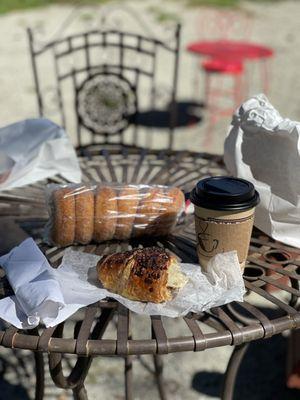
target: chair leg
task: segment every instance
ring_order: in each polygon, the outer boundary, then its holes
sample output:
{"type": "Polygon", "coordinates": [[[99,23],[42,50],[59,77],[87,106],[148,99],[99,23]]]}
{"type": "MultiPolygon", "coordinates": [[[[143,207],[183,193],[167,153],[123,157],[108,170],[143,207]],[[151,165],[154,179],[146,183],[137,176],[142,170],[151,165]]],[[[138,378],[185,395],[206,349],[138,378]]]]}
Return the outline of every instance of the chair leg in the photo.
{"type": "Polygon", "coordinates": [[[286,384],[288,388],[293,389],[300,389],[300,329],[295,331],[291,331],[288,340],[287,356],[286,365],[286,384]]]}
{"type": "Polygon", "coordinates": [[[155,373],[156,381],[158,388],[160,400],[167,400],[167,397],[164,384],[163,377],[163,361],[160,355],[153,355],[154,359],[155,373]]]}
{"type": "Polygon", "coordinates": [[[211,93],[213,89],[212,84],[211,74],[206,72],[205,75],[205,104],[208,116],[208,125],[206,131],[205,137],[203,142],[203,146],[206,147],[211,145],[212,143],[213,138],[212,137],[216,120],[215,110],[212,108],[215,106],[213,97],[211,93]]]}
{"type": "Polygon", "coordinates": [[[235,347],[232,353],[225,373],[223,385],[221,395],[221,400],[233,400],[233,396],[234,392],[236,377],[241,363],[249,345],[249,343],[244,343],[235,347]]]}
{"type": "Polygon", "coordinates": [[[200,92],[199,89],[200,85],[199,84],[199,64],[198,66],[199,61],[197,57],[196,58],[196,63],[194,67],[194,77],[192,81],[192,85],[193,85],[192,89],[193,93],[193,96],[195,100],[199,99],[200,92]]]}
{"type": "Polygon", "coordinates": [[[35,400],[43,400],[44,396],[44,388],[45,384],[44,373],[44,362],[43,353],[37,352],[34,353],[35,363],[36,382],[35,393],[35,400]]]}
{"type": "Polygon", "coordinates": [[[244,99],[244,86],[243,79],[242,75],[237,75],[239,76],[234,77],[235,81],[234,88],[234,108],[238,108],[244,99]]]}
{"type": "Polygon", "coordinates": [[[73,395],[74,400],[88,400],[88,397],[87,392],[84,385],[82,384],[81,384],[72,389],[73,395]]]}
{"type": "Polygon", "coordinates": [[[270,76],[269,78],[270,73],[269,68],[270,70],[269,60],[265,58],[261,60],[261,69],[262,83],[263,93],[267,95],[269,91],[269,82],[270,76]]]}
{"type": "Polygon", "coordinates": [[[209,73],[205,73],[205,94],[204,92],[205,104],[206,107],[209,111],[211,104],[210,96],[211,84],[211,77],[209,73]]]}
{"type": "Polygon", "coordinates": [[[132,356],[129,356],[125,357],[125,399],[127,400],[131,400],[133,399],[132,380],[133,382],[132,376],[133,378],[132,363],[132,356]]]}

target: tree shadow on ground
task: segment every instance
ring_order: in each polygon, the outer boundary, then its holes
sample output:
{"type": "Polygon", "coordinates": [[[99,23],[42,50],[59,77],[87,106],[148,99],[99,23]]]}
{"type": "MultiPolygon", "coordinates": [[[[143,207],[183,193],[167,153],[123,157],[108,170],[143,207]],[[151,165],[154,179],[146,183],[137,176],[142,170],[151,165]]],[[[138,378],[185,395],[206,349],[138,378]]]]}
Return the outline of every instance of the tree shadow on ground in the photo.
{"type": "MultiPolygon", "coordinates": [[[[286,361],[287,339],[280,335],[276,335],[270,339],[256,341],[251,343],[243,360],[237,378],[234,396],[234,400],[278,400],[298,400],[300,396],[299,390],[288,389],[285,385],[286,373],[286,361]]],[[[223,377],[222,373],[203,371],[195,374],[192,380],[192,388],[201,393],[214,397],[220,396],[223,377]]]]}
{"type": "Polygon", "coordinates": [[[30,358],[31,354],[22,355],[18,352],[12,349],[9,357],[5,356],[4,357],[0,356],[0,400],[30,400],[30,397],[24,385],[24,381],[28,381],[32,372],[30,369],[30,365],[32,362],[30,358]],[[13,383],[8,380],[13,379],[13,383]]]}
{"type": "Polygon", "coordinates": [[[20,385],[13,385],[6,381],[1,378],[0,379],[0,400],[30,400],[30,398],[25,388],[20,385]]]}

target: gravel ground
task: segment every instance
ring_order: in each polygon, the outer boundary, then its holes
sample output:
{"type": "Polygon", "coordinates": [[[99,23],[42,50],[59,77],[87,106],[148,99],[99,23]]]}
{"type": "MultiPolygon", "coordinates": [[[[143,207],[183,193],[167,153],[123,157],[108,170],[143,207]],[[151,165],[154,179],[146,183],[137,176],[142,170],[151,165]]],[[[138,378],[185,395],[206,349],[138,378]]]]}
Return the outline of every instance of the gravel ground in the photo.
{"type": "MultiPolygon", "coordinates": [[[[52,6],[47,8],[23,12],[18,12],[0,16],[0,82],[1,86],[0,99],[0,120],[2,126],[25,118],[37,116],[37,112],[25,28],[30,26],[36,29],[44,38],[53,38],[60,28],[64,28],[64,34],[85,30],[99,23],[100,7],[86,7],[74,10],[71,6],[52,6]]],[[[272,62],[272,74],[269,98],[284,116],[300,120],[300,103],[298,97],[300,89],[300,50],[299,21],[300,4],[297,0],[275,3],[245,3],[242,8],[250,13],[253,23],[253,33],[251,39],[274,48],[275,56],[272,62]]],[[[194,354],[187,353],[165,356],[165,377],[170,399],[200,400],[217,399],[221,381],[221,375],[224,371],[231,351],[231,347],[225,347],[194,354]]],[[[252,400],[295,400],[299,398],[299,393],[286,390],[284,386],[286,337],[277,336],[270,340],[252,344],[241,370],[235,399],[252,400]]],[[[161,1],[126,2],[129,8],[146,20],[150,30],[158,35],[166,33],[157,22],[163,11],[178,17],[183,24],[179,81],[179,100],[192,100],[201,101],[203,97],[203,79],[199,73],[199,88],[196,94],[194,82],[196,59],[185,51],[186,44],[198,38],[197,23],[200,11],[203,16],[210,15],[213,11],[207,8],[198,9],[183,9],[177,2],[165,2],[162,10],[161,1]]],[[[1,348],[0,363],[2,367],[0,383],[0,400],[4,399],[23,400],[33,397],[32,356],[26,352],[12,351],[1,348]]],[[[91,399],[123,399],[123,361],[115,358],[96,358],[87,381],[87,388],[91,399]]],[[[203,150],[222,154],[223,143],[229,121],[225,118],[217,124],[211,137],[206,136],[207,116],[204,111],[204,122],[195,127],[179,130],[176,134],[176,147],[203,150]]],[[[145,366],[151,365],[151,359],[146,357],[141,360],[136,360],[134,366],[134,391],[137,399],[151,400],[158,398],[152,375],[145,366]]],[[[249,94],[253,94],[261,91],[258,65],[248,64],[248,72],[251,77],[249,85],[249,94]]],[[[46,399],[64,400],[71,398],[69,393],[54,388],[48,376],[46,387],[46,399]]],[[[140,24],[130,19],[120,6],[119,11],[124,25],[134,30],[140,30],[140,24]]],[[[172,327],[174,335],[178,335],[181,329],[175,320],[172,327]]],[[[44,77],[47,77],[50,66],[45,65],[44,77]]],[[[72,141],[76,143],[74,132],[69,130],[72,141]]],[[[159,145],[160,134],[157,139],[159,145]]]]}
{"type": "MultiPolygon", "coordinates": [[[[17,12],[0,16],[0,82],[1,86],[0,99],[0,120],[2,126],[24,118],[37,116],[36,102],[28,53],[28,46],[25,28],[29,26],[34,28],[41,38],[46,39],[55,38],[61,31],[63,35],[73,32],[83,31],[91,27],[99,26],[100,7],[91,6],[74,9],[70,6],[52,6],[25,12],[17,12]]],[[[300,72],[299,68],[300,56],[300,38],[298,34],[299,22],[297,16],[300,10],[300,3],[296,0],[273,3],[243,3],[242,12],[248,11],[252,22],[252,31],[251,40],[272,47],[276,53],[271,65],[271,81],[269,97],[271,101],[283,115],[293,119],[300,119],[300,105],[298,98],[300,87],[300,72]]],[[[115,8],[115,14],[124,27],[130,26],[131,31],[141,31],[141,25],[160,37],[167,37],[165,26],[169,24],[158,24],[157,19],[167,18],[178,18],[182,24],[181,56],[179,76],[178,100],[203,100],[203,76],[197,70],[198,59],[185,51],[186,45],[199,37],[199,28],[197,23],[200,18],[209,18],[214,11],[208,8],[184,8],[177,2],[166,2],[162,8],[160,1],[140,1],[116,2],[108,7],[115,8]],[[198,74],[200,88],[195,88],[195,78],[198,74]],[[131,17],[130,13],[139,16],[141,23],[131,17]]],[[[207,136],[207,115],[204,111],[204,121],[198,125],[187,129],[179,129],[176,134],[175,147],[186,148],[222,153],[223,149],[223,141],[230,121],[229,117],[221,119],[211,135],[207,136]]],[[[247,64],[249,87],[249,95],[262,91],[259,62],[247,64]]],[[[43,80],[48,77],[51,64],[43,66],[43,80]]],[[[161,134],[156,134],[156,145],[165,143],[161,134]]],[[[69,134],[76,144],[74,132],[71,128],[69,134]]],[[[167,67],[162,62],[161,69],[167,67]]]]}

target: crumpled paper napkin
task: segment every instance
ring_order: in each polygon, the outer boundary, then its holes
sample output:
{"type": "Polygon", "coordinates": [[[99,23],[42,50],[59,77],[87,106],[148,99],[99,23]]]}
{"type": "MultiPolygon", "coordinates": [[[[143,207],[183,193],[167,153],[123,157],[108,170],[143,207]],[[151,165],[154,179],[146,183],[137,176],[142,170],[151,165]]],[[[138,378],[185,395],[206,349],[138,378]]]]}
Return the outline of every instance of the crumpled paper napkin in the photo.
{"type": "Polygon", "coordinates": [[[67,180],[76,183],[81,181],[81,171],[75,151],[65,131],[60,127],[48,119],[42,118],[37,119],[29,119],[15,123],[0,129],[0,191],[22,186],[59,174],[67,180]]]}
{"type": "Polygon", "coordinates": [[[57,269],[52,269],[45,257],[33,240],[29,238],[4,256],[0,257],[0,265],[4,268],[15,295],[0,300],[0,317],[18,328],[27,329],[33,328],[42,322],[47,327],[54,326],[65,320],[79,309],[107,297],[114,298],[134,312],[141,314],[176,317],[185,315],[190,312],[199,312],[234,301],[242,301],[245,290],[241,271],[236,252],[230,252],[217,255],[213,258],[208,266],[209,273],[203,273],[199,265],[189,264],[181,264],[183,272],[188,276],[189,280],[185,287],[178,292],[172,301],[159,304],[132,301],[110,292],[101,287],[101,283],[97,280],[96,265],[100,257],[95,255],[67,249],[63,258],[61,266],[57,269]]]}

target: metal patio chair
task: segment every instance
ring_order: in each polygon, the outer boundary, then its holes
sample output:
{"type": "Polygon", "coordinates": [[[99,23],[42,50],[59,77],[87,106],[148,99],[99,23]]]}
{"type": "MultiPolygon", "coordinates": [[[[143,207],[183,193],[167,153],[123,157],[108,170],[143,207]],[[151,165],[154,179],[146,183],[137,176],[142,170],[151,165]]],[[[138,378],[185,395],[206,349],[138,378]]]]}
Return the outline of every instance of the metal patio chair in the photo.
{"type": "Polygon", "coordinates": [[[66,129],[67,132],[77,132],[77,147],[82,150],[88,145],[94,145],[98,143],[102,145],[117,144],[139,147],[153,147],[153,141],[148,126],[141,134],[139,128],[139,115],[150,110],[166,110],[168,119],[167,130],[167,148],[171,149],[173,145],[173,134],[177,119],[176,94],[178,71],[178,61],[180,25],[176,25],[170,41],[164,42],[156,38],[150,38],[134,33],[128,33],[114,29],[106,30],[95,30],[71,35],[61,39],[41,44],[36,41],[32,30],[28,29],[29,44],[39,115],[50,118],[66,129]],[[162,93],[162,88],[168,84],[169,90],[162,93]],[[162,61],[158,64],[159,56],[162,61]]]}

